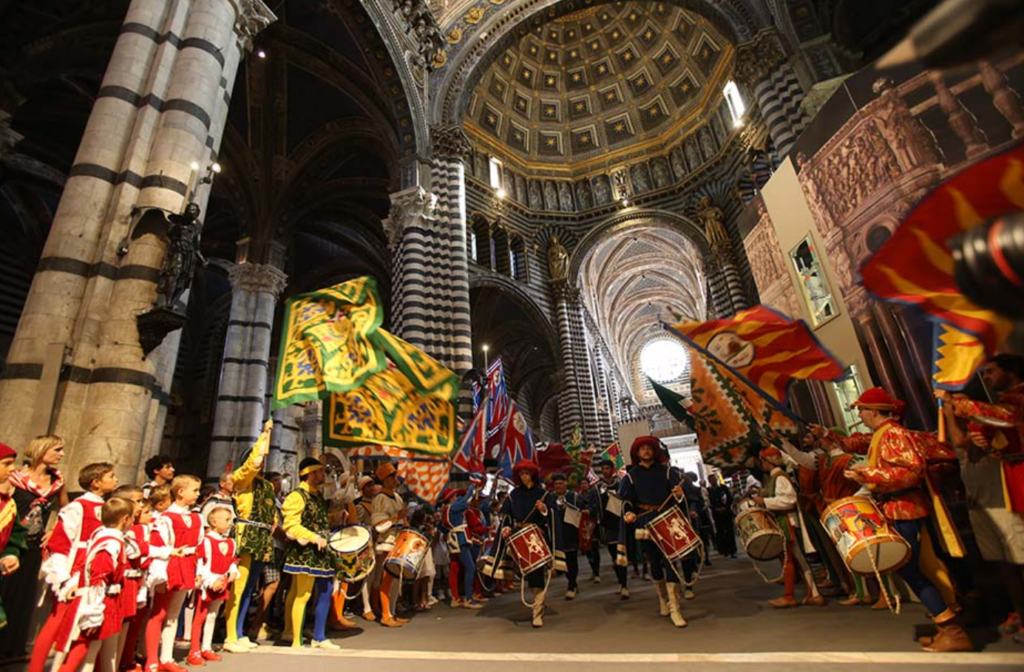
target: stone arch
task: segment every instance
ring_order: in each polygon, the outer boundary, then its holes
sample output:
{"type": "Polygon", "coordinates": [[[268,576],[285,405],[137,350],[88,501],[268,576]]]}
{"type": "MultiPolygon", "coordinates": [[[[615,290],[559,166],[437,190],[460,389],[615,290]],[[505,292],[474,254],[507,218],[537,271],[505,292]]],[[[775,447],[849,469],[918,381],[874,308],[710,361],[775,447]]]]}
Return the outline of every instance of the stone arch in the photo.
{"type": "Polygon", "coordinates": [[[543,331],[542,335],[551,347],[553,352],[558,352],[558,333],[545,311],[537,302],[518,286],[516,282],[505,276],[489,272],[471,273],[469,284],[470,291],[483,288],[490,288],[502,292],[507,295],[541,326],[543,331]]]}
{"type": "Polygon", "coordinates": [[[638,224],[661,225],[681,233],[698,249],[704,262],[711,258],[711,251],[701,228],[689,218],[672,212],[655,209],[642,209],[616,214],[593,226],[588,232],[570,251],[570,262],[569,277],[575,279],[579,276],[583,262],[590,251],[606,238],[638,224]]]}

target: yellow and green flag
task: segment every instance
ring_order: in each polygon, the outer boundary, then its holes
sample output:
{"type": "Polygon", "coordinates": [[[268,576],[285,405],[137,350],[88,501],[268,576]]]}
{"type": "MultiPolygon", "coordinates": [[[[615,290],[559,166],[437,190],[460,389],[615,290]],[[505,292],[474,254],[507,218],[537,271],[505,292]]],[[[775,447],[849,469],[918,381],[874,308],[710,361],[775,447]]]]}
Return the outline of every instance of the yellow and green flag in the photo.
{"type": "Polygon", "coordinates": [[[374,278],[364,277],[292,298],[286,304],[279,365],[272,403],[275,409],[302,402],[324,399],[324,445],[344,448],[369,444],[393,446],[427,454],[449,454],[455,446],[455,403],[459,387],[459,377],[423,352],[381,328],[384,313],[374,278]]]}

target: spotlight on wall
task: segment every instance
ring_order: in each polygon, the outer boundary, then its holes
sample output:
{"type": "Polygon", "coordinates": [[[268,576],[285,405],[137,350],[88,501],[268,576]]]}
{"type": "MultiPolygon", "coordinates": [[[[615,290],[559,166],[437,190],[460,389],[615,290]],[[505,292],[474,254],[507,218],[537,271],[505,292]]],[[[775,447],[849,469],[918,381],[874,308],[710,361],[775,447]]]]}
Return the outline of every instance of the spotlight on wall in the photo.
{"type": "Polygon", "coordinates": [[[213,173],[220,174],[222,170],[222,168],[220,164],[215,162],[210,167],[210,169],[213,173]]]}
{"type": "Polygon", "coordinates": [[[498,199],[505,199],[506,195],[506,192],[504,188],[499,187],[496,191],[495,194],[498,199]]]}

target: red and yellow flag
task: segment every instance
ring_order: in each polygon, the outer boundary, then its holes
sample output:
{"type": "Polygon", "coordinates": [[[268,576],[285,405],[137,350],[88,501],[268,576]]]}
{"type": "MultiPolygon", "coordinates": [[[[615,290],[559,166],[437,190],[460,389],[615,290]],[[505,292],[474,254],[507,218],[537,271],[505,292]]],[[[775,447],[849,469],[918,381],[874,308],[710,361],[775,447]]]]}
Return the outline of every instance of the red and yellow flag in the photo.
{"type": "Polygon", "coordinates": [[[860,271],[862,285],[875,296],[883,300],[917,305],[932,318],[949,327],[937,334],[941,348],[937,348],[934,381],[937,385],[954,386],[957,380],[966,380],[982,360],[977,345],[969,336],[975,336],[988,354],[994,352],[1005,339],[1011,328],[1010,321],[976,304],[961,293],[954,276],[954,261],[947,241],[962,232],[980,225],[989,218],[1024,209],[1024,144],[1018,144],[1013,149],[970,167],[944,182],[917,205],[882,248],[867,261],[860,271]]]}
{"type": "Polygon", "coordinates": [[[688,342],[726,366],[752,386],[780,404],[784,403],[789,382],[794,379],[835,380],[843,376],[843,366],[828,352],[802,320],[792,320],[770,308],[761,305],[742,311],[731,318],[701,322],[682,322],[668,328],[688,342]]]}

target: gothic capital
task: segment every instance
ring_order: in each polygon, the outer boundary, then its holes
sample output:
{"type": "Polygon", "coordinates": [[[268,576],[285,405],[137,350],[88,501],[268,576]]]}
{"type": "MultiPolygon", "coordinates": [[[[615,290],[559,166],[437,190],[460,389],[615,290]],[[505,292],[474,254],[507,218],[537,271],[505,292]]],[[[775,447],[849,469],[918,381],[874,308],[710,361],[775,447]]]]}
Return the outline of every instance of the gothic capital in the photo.
{"type": "Polygon", "coordinates": [[[581,298],[581,293],[578,287],[572,284],[566,279],[551,280],[552,291],[557,302],[560,303],[564,302],[570,305],[574,305],[578,304],[581,298]]]}
{"type": "Polygon", "coordinates": [[[751,91],[756,84],[769,76],[774,69],[785,59],[785,55],[780,38],[774,30],[767,30],[759,33],[754,39],[739,46],[737,53],[735,76],[737,80],[751,91]]]}
{"type": "Polygon", "coordinates": [[[454,159],[465,162],[470,154],[472,146],[464,131],[458,126],[433,125],[430,130],[434,156],[438,158],[454,159]]]}
{"type": "Polygon", "coordinates": [[[433,221],[438,198],[435,194],[426,191],[418,185],[391,195],[391,205],[388,218],[384,220],[383,224],[390,244],[393,249],[398,244],[406,228],[412,224],[433,221]]]}
{"type": "Polygon", "coordinates": [[[262,0],[228,0],[235,10],[236,16],[234,28],[240,44],[245,51],[251,51],[253,40],[256,35],[272,23],[277,20],[276,16],[262,0]]]}
{"type": "Polygon", "coordinates": [[[235,291],[245,291],[254,293],[263,292],[272,294],[275,300],[283,293],[287,283],[287,275],[275,266],[268,264],[240,263],[231,268],[229,275],[232,286],[235,291]]]}

